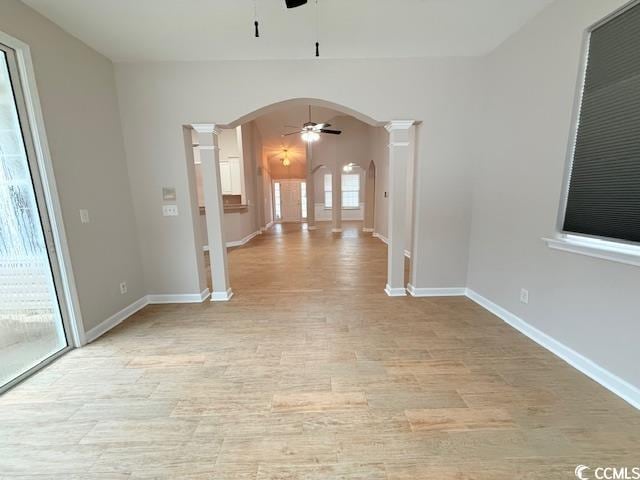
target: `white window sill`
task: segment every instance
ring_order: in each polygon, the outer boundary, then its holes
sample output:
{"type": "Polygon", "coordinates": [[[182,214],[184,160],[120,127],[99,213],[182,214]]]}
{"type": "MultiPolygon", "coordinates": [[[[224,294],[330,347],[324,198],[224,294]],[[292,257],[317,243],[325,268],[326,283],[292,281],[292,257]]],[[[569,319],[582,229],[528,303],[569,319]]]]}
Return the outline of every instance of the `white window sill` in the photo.
{"type": "Polygon", "coordinates": [[[636,266],[640,266],[640,247],[597,240],[574,238],[561,237],[557,238],[542,238],[548,247],[553,249],[597,258],[636,266]]]}

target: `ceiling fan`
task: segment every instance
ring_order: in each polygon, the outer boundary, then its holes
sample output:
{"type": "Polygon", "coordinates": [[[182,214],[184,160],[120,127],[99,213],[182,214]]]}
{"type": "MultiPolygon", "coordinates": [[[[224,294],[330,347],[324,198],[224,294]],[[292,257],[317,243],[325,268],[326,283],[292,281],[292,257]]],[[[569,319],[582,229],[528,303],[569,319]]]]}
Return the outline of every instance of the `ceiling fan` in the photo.
{"type": "MultiPolygon", "coordinates": [[[[301,129],[294,132],[287,133],[282,135],[283,137],[296,134],[300,134],[302,139],[306,142],[314,142],[319,140],[321,132],[322,133],[337,135],[341,134],[342,130],[327,129],[332,125],[328,123],[316,123],[311,121],[311,106],[309,106],[309,121],[304,123],[301,129]]],[[[294,126],[284,126],[290,128],[299,128],[294,126]]]]}

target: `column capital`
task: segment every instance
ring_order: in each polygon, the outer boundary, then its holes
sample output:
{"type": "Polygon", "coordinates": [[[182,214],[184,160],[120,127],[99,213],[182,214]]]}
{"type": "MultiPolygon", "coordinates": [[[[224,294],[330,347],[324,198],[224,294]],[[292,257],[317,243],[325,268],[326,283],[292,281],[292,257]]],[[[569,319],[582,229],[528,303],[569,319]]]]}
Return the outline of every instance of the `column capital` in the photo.
{"type": "Polygon", "coordinates": [[[221,133],[220,127],[219,129],[216,124],[191,124],[192,128],[198,133],[204,134],[209,133],[217,135],[221,133]]]}
{"type": "Polygon", "coordinates": [[[389,132],[397,130],[407,130],[416,123],[414,120],[392,120],[385,125],[385,129],[389,132]]]}

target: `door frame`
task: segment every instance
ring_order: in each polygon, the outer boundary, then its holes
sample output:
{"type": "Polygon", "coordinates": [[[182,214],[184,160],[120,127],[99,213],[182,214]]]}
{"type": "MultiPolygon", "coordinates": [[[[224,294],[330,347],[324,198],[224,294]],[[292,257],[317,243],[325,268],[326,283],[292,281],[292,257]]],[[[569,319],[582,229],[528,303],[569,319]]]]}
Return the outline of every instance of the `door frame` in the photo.
{"type": "MultiPolygon", "coordinates": [[[[12,50],[14,54],[18,79],[24,105],[24,118],[20,117],[20,122],[29,128],[22,133],[31,137],[25,141],[33,147],[33,160],[37,165],[36,175],[39,176],[42,198],[45,204],[38,207],[45,210],[51,231],[45,231],[53,241],[56,256],[50,256],[51,268],[56,269],[60,282],[58,294],[68,346],[10,382],[4,388],[9,388],[72,348],[86,344],[86,335],[83,325],[78,294],[72,268],[71,258],[65,231],[61,205],[57,189],[51,156],[48,144],[30,49],[27,44],[5,33],[0,30],[0,43],[12,50]]],[[[48,228],[43,224],[43,229],[48,228]]]]}
{"type": "MultiPolygon", "coordinates": [[[[308,220],[302,216],[302,199],[299,208],[300,206],[299,216],[299,220],[293,221],[283,221],[282,216],[282,183],[297,183],[300,185],[306,182],[306,179],[290,178],[285,179],[272,179],[272,197],[273,213],[274,223],[304,223],[308,220]],[[279,182],[280,186],[280,202],[281,218],[276,219],[275,210],[275,189],[274,184],[279,182]]],[[[301,193],[301,186],[299,189],[301,193]]],[[[307,209],[309,208],[307,205],[307,209]]],[[[307,213],[308,216],[308,210],[307,213]]]]}

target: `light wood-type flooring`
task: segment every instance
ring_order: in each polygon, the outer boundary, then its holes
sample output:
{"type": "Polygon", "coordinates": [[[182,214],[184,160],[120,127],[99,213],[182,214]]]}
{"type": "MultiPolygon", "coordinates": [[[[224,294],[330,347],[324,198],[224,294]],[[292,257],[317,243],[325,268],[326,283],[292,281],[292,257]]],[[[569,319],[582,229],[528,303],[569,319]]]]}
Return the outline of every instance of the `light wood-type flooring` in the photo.
{"type": "Polygon", "coordinates": [[[633,408],[466,298],[390,298],[385,295],[386,246],[379,240],[359,232],[358,224],[347,224],[343,234],[332,234],[327,224],[311,234],[298,225],[278,226],[241,248],[229,252],[234,298],[226,303],[149,306],[85,348],[71,352],[0,398],[0,478],[125,480],[142,479],[289,480],[455,480],[574,479],[574,466],[640,466],[640,413],[633,408]]]}

